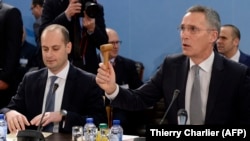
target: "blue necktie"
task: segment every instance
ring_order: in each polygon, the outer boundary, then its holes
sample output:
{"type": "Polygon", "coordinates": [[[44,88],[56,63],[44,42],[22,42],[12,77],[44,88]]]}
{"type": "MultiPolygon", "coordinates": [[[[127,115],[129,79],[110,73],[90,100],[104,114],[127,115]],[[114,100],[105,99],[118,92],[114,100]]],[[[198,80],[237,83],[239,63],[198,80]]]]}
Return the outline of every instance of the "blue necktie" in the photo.
{"type": "MultiPolygon", "coordinates": [[[[54,83],[58,77],[56,76],[51,76],[50,79],[51,82],[50,85],[46,101],[45,110],[45,112],[52,112],[54,111],[55,99],[55,91],[56,87],[55,87],[54,83]]],[[[48,124],[45,128],[44,131],[52,132],[53,130],[53,123],[48,124]]]]}
{"type": "Polygon", "coordinates": [[[200,82],[200,78],[199,73],[200,67],[198,65],[194,65],[192,68],[192,69],[194,73],[194,80],[191,93],[190,110],[190,124],[193,125],[200,125],[204,124],[204,119],[202,115],[201,100],[201,95],[200,82]]]}

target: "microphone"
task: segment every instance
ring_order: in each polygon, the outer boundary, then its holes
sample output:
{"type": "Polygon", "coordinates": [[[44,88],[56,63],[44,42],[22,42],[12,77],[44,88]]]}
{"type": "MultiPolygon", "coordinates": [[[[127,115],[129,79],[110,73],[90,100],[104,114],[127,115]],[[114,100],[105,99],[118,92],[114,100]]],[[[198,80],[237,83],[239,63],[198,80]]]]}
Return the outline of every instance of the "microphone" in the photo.
{"type": "MultiPolygon", "coordinates": [[[[48,107],[45,103],[46,106],[45,107],[44,113],[43,111],[42,116],[40,120],[39,125],[37,129],[38,130],[31,130],[25,129],[27,130],[18,131],[17,136],[17,141],[45,141],[45,138],[42,133],[42,123],[46,110],[47,112],[48,107]]],[[[56,82],[53,86],[52,93],[52,94],[56,94],[55,93],[59,86],[56,82]]]]}
{"type": "Polygon", "coordinates": [[[169,111],[172,106],[173,103],[179,94],[180,92],[180,90],[176,89],[174,92],[172,99],[167,109],[164,114],[164,115],[159,124],[161,125],[164,121],[166,116],[167,115],[169,111]]]}
{"type": "MultiPolygon", "coordinates": [[[[46,106],[44,112],[43,111],[42,116],[40,120],[39,125],[37,129],[37,131],[41,132],[43,128],[42,126],[42,122],[45,115],[46,110],[47,112],[48,107],[49,106],[45,104],[46,106]]],[[[56,82],[53,86],[53,87],[52,91],[53,89],[52,94],[55,94],[56,91],[59,86],[56,82]]]]}
{"type": "Polygon", "coordinates": [[[182,109],[178,110],[177,116],[178,124],[179,125],[186,125],[186,123],[188,118],[187,111],[185,109],[182,109]]]}

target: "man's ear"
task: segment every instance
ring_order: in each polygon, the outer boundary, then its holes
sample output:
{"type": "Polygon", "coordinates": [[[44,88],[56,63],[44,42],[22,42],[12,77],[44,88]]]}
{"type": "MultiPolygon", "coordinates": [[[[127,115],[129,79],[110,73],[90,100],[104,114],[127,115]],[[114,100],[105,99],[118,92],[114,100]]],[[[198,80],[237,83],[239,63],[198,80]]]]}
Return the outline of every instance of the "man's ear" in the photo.
{"type": "Polygon", "coordinates": [[[218,31],[214,30],[210,31],[211,32],[210,36],[211,34],[210,38],[210,41],[213,43],[217,41],[219,35],[218,31]]]}
{"type": "Polygon", "coordinates": [[[70,54],[70,53],[72,49],[72,43],[70,42],[69,41],[66,45],[66,49],[68,54],[70,54]]]}

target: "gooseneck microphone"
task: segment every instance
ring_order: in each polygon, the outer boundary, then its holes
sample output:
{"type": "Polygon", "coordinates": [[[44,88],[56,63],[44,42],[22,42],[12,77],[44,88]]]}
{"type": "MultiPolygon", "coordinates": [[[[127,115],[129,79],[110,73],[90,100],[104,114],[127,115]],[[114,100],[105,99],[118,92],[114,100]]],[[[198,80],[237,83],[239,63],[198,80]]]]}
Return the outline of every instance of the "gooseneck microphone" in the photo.
{"type": "Polygon", "coordinates": [[[167,115],[169,111],[172,106],[173,103],[179,94],[180,92],[180,90],[176,89],[173,94],[172,100],[171,101],[169,105],[164,114],[164,115],[159,124],[161,125],[164,121],[166,117],[166,115],[167,115]]]}
{"type": "Polygon", "coordinates": [[[178,109],[177,117],[178,125],[186,125],[187,120],[188,118],[187,111],[184,109],[180,109],[179,111],[178,109]]]}
{"type": "MultiPolygon", "coordinates": [[[[18,131],[17,136],[17,141],[45,141],[45,139],[42,133],[42,123],[46,110],[47,112],[48,107],[45,103],[46,106],[45,107],[44,113],[43,111],[42,116],[40,120],[39,125],[37,129],[38,130],[31,130],[25,129],[27,130],[18,131]]],[[[56,94],[55,93],[59,86],[56,82],[53,86],[52,93],[52,94],[56,94]]]]}
{"type": "MultiPolygon", "coordinates": [[[[48,109],[48,103],[47,105],[45,101],[45,108],[43,114],[42,112],[42,116],[40,120],[39,125],[37,129],[37,131],[41,132],[43,128],[42,126],[42,122],[46,112],[48,109]]],[[[55,93],[59,86],[56,82],[53,86],[53,87],[52,91],[53,89],[52,94],[56,94],[55,93]]]]}

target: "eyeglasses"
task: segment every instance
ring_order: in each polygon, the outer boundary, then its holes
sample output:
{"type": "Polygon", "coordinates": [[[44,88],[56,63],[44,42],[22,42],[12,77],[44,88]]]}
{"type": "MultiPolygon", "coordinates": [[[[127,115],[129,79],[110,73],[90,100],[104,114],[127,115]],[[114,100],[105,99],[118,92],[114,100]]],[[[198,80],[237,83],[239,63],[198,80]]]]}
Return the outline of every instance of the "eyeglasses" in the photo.
{"type": "Polygon", "coordinates": [[[210,31],[214,29],[201,29],[195,26],[191,26],[193,25],[189,26],[181,26],[177,28],[178,30],[179,31],[183,33],[185,31],[186,31],[192,34],[196,34],[200,32],[201,31],[210,31]]]}
{"type": "Polygon", "coordinates": [[[111,42],[107,42],[113,45],[119,45],[123,42],[121,41],[109,41],[111,42]]]}

